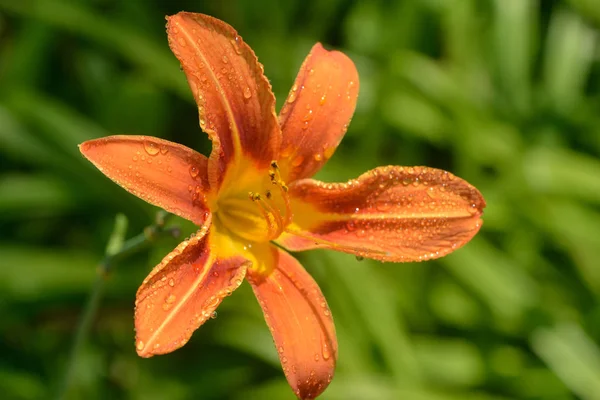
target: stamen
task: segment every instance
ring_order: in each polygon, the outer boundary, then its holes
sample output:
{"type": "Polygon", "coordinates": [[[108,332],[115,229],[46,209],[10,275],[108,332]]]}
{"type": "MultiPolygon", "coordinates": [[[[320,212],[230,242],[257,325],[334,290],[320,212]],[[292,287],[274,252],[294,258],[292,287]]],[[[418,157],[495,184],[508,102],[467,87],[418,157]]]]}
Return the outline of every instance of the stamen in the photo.
{"type": "Polygon", "coordinates": [[[277,185],[279,189],[285,204],[285,216],[284,220],[285,222],[284,226],[288,225],[292,222],[293,216],[290,203],[288,192],[288,187],[281,178],[280,170],[276,161],[272,161],[270,166],[274,169],[268,173],[271,180],[272,184],[277,185]]]}
{"type": "Polygon", "coordinates": [[[281,229],[278,225],[278,221],[276,220],[274,215],[271,213],[272,218],[273,216],[273,221],[270,219],[269,216],[269,210],[265,209],[264,202],[261,197],[259,193],[249,192],[249,197],[253,202],[257,203],[260,212],[267,223],[268,233],[269,237],[274,237],[273,233],[277,232],[281,229]],[[274,226],[273,222],[274,222],[276,226],[274,226]]]}
{"type": "Polygon", "coordinates": [[[291,210],[290,199],[288,193],[288,188],[282,179],[278,165],[276,161],[272,161],[270,165],[269,176],[272,184],[278,187],[285,205],[285,214],[282,215],[281,210],[272,203],[273,193],[269,190],[265,190],[265,199],[259,193],[249,192],[249,198],[258,205],[261,214],[266,221],[268,226],[268,235],[270,240],[278,237],[283,233],[285,229],[292,221],[293,215],[291,210]]]}
{"type": "Polygon", "coordinates": [[[285,226],[283,221],[279,212],[272,207],[268,202],[264,200],[260,194],[258,193],[249,192],[249,197],[252,201],[256,202],[263,216],[267,221],[269,231],[268,233],[270,238],[275,238],[281,235],[285,226]],[[273,225],[271,222],[271,217],[274,223],[273,225]]]}
{"type": "Polygon", "coordinates": [[[284,232],[312,241],[316,244],[328,246],[332,248],[337,250],[354,254],[359,253],[359,256],[366,256],[371,258],[375,258],[385,256],[389,256],[389,252],[375,250],[352,246],[347,246],[343,245],[320,238],[290,227],[287,227],[284,232]]]}

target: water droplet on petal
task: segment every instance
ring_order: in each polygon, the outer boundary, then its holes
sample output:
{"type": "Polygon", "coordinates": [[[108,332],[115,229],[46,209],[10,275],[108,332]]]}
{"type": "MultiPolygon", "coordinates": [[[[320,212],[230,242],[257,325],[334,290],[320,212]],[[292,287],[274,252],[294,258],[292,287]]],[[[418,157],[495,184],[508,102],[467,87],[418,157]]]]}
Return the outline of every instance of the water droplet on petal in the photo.
{"type": "Polygon", "coordinates": [[[323,343],[322,350],[322,355],[324,360],[330,360],[328,359],[332,356],[331,355],[328,344],[327,343],[323,343]]]}
{"type": "Polygon", "coordinates": [[[316,153],[314,156],[315,161],[319,162],[322,161],[323,157],[323,155],[319,153],[316,153]]]}
{"type": "Polygon", "coordinates": [[[174,287],[175,283],[173,279],[170,279],[169,282],[169,286],[174,287]]]}
{"type": "Polygon", "coordinates": [[[304,157],[300,155],[295,158],[294,159],[291,164],[293,167],[297,167],[301,165],[304,160],[304,157]]]}
{"type": "Polygon", "coordinates": [[[292,153],[293,152],[293,148],[292,146],[288,146],[288,147],[281,151],[280,156],[280,157],[284,159],[289,157],[292,153]]]}
{"type": "Polygon", "coordinates": [[[186,45],[186,42],[184,38],[183,37],[179,37],[178,40],[179,44],[183,47],[187,46],[186,45]]]}
{"type": "Polygon", "coordinates": [[[228,59],[226,55],[223,55],[222,59],[223,63],[227,64],[229,60],[228,59]]]}
{"type": "Polygon", "coordinates": [[[355,231],[356,227],[354,221],[348,221],[346,224],[346,229],[350,232],[351,232],[355,231]]]}
{"type": "Polygon", "coordinates": [[[241,37],[236,35],[235,38],[230,40],[230,44],[231,43],[234,50],[238,55],[243,53],[242,52],[240,48],[241,38],[241,37]]]}
{"type": "Polygon", "coordinates": [[[137,343],[136,347],[138,351],[141,351],[144,347],[144,342],[140,340],[137,343]]]}
{"type": "Polygon", "coordinates": [[[215,311],[213,311],[210,317],[212,319],[216,319],[217,317],[217,312],[215,311]]]}
{"type": "Polygon", "coordinates": [[[199,169],[195,166],[191,166],[189,171],[192,178],[196,178],[199,174],[199,169]]]}
{"type": "Polygon", "coordinates": [[[295,101],[297,97],[298,85],[296,84],[294,84],[291,90],[287,100],[288,103],[291,103],[295,101]]]}
{"type": "Polygon", "coordinates": [[[244,98],[246,99],[250,99],[252,95],[251,90],[249,87],[246,87],[243,92],[244,98]]]}

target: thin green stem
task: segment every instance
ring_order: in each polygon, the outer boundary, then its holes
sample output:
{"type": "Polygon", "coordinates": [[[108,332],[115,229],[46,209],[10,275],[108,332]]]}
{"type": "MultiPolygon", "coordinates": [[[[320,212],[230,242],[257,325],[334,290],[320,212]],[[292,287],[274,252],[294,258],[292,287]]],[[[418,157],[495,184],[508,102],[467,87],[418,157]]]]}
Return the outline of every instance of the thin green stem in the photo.
{"type": "Polygon", "coordinates": [[[118,215],[115,222],[115,227],[108,243],[105,256],[97,270],[97,276],[77,327],[64,374],[56,399],[61,400],[66,398],[72,382],[76,367],[78,356],[89,334],[99,306],[110,269],[115,263],[145,248],[163,234],[169,234],[175,236],[180,236],[178,227],[164,228],[165,224],[170,215],[163,211],[157,213],[156,222],[143,230],[145,231],[126,241],[122,241],[127,228],[127,221],[124,216],[118,215]]]}

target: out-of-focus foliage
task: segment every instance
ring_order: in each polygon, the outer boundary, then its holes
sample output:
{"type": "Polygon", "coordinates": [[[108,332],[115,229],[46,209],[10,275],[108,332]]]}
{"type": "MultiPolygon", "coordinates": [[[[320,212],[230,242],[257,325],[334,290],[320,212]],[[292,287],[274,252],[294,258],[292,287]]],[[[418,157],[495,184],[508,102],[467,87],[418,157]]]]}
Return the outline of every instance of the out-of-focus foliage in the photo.
{"type": "MultiPolygon", "coordinates": [[[[337,374],[323,399],[499,400],[504,399],[600,399],[600,52],[600,8],[596,0],[529,0],[267,1],[0,0],[0,392],[3,399],[50,398],[60,384],[78,317],[89,292],[118,212],[129,217],[129,238],[151,223],[156,210],[112,184],[78,154],[78,142],[115,133],[147,134],[177,141],[207,153],[210,145],[199,129],[196,109],[182,73],[167,46],[163,16],[183,10],[208,13],[232,24],[256,51],[281,105],[304,56],[316,40],[344,51],[357,63],[361,81],[360,103],[344,142],[319,177],[326,180],[343,181],[379,164],[426,165],[450,170],[480,188],[488,202],[482,232],[466,247],[439,261],[400,265],[357,260],[349,256],[317,251],[297,256],[321,284],[335,318],[340,345],[337,374]]],[[[217,318],[206,323],[184,348],[168,356],[138,359],[133,346],[133,302],[138,283],[178,241],[164,238],[149,250],[115,265],[88,342],[81,353],[69,399],[292,399],[259,308],[246,284],[220,307],[217,318]]],[[[194,227],[177,220],[187,235],[194,227]]]]}

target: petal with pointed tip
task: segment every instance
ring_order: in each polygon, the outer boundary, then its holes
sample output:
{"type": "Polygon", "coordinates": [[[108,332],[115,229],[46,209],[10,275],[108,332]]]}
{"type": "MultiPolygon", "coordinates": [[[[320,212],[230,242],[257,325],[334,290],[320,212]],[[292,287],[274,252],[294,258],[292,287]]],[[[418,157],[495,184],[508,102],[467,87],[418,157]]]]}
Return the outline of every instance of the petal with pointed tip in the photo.
{"type": "Polygon", "coordinates": [[[344,184],[330,184],[307,179],[292,183],[289,188],[295,223],[288,227],[288,232],[280,237],[278,243],[290,250],[297,251],[320,247],[328,248],[383,261],[418,261],[441,257],[466,244],[478,231],[482,224],[480,217],[486,204],[479,191],[465,181],[445,171],[424,167],[380,167],[344,184]]]}
{"type": "Polygon", "coordinates": [[[248,261],[239,255],[220,256],[219,251],[227,239],[222,237],[206,225],[195,235],[183,242],[156,267],[145,280],[137,292],[135,314],[136,348],[139,355],[145,357],[172,352],[185,344],[197,328],[210,318],[221,301],[239,287],[245,277],[248,261]]]}
{"type": "Polygon", "coordinates": [[[326,51],[321,44],[317,42],[305,60],[280,114],[279,119],[282,131],[282,150],[280,154],[280,163],[284,180],[289,181],[312,176],[332,155],[345,133],[355,109],[359,86],[358,74],[354,64],[346,55],[338,51],[326,51]]]}
{"type": "Polygon", "coordinates": [[[267,323],[272,334],[287,380],[300,399],[313,399],[325,390],[332,379],[337,358],[337,341],[332,316],[322,292],[316,283],[297,260],[283,250],[270,246],[270,256],[262,258],[267,265],[262,268],[248,270],[248,279],[261,306],[267,323]]]}
{"type": "Polygon", "coordinates": [[[207,15],[181,12],[168,18],[167,30],[170,47],[180,62],[198,106],[201,126],[213,142],[213,150],[210,157],[208,170],[210,185],[217,193],[224,181],[244,181],[256,179],[252,175],[241,180],[239,176],[264,174],[271,161],[277,158],[281,140],[281,134],[274,109],[275,99],[269,82],[263,73],[263,69],[252,50],[230,25],[207,15]]]}
{"type": "Polygon", "coordinates": [[[182,145],[153,137],[117,135],[88,141],[81,144],[80,149],[83,155],[108,177],[131,193],[148,202],[200,225],[204,223],[209,213],[205,200],[208,184],[206,176],[207,162],[206,157],[182,145]]]}

